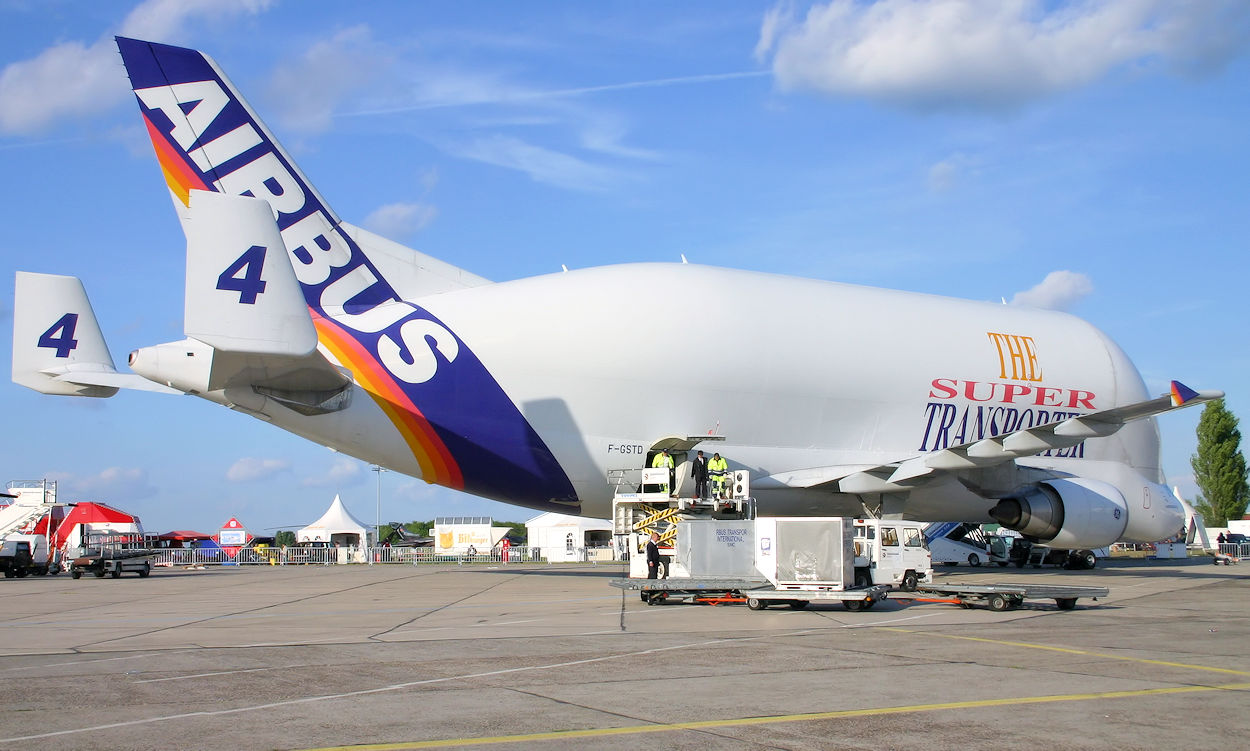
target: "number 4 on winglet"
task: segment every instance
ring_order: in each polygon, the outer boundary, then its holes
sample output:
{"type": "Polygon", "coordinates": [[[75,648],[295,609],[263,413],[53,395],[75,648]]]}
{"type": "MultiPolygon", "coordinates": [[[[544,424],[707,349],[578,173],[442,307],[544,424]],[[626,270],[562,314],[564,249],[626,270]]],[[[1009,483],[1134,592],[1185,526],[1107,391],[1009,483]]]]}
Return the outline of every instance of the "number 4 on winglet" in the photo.
{"type": "Polygon", "coordinates": [[[218,277],[216,289],[226,291],[235,291],[240,293],[239,303],[250,305],[255,304],[259,295],[263,294],[267,286],[261,277],[264,266],[266,247],[253,244],[218,277]]]}
{"type": "Polygon", "coordinates": [[[187,269],[184,327],[185,334],[220,351],[300,357],[316,352],[317,335],[308,307],[269,203],[262,199],[192,189],[185,228],[187,235],[187,269]]]}
{"type": "Polygon", "coordinates": [[[77,348],[78,342],[74,337],[77,326],[78,318],[78,313],[68,313],[60,317],[57,322],[40,336],[37,343],[39,347],[55,349],[57,358],[67,358],[72,351],[77,348]]]}

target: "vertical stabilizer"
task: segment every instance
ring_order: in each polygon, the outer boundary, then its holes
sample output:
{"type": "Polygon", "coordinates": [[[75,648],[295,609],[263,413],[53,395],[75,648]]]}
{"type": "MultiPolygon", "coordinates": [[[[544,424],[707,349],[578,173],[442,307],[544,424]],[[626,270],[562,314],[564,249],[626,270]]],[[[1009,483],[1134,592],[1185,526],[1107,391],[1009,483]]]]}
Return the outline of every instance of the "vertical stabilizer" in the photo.
{"type": "Polygon", "coordinates": [[[268,202],[259,199],[194,190],[190,194],[187,234],[187,265],[184,319],[185,334],[222,351],[286,355],[303,357],[316,351],[317,334],[268,202]]]}
{"type": "Polygon", "coordinates": [[[12,367],[12,381],[42,393],[96,397],[110,397],[118,391],[116,387],[79,383],[69,380],[77,375],[116,374],[113,362],[82,283],[77,277],[33,273],[18,271],[15,279],[12,367]]]}

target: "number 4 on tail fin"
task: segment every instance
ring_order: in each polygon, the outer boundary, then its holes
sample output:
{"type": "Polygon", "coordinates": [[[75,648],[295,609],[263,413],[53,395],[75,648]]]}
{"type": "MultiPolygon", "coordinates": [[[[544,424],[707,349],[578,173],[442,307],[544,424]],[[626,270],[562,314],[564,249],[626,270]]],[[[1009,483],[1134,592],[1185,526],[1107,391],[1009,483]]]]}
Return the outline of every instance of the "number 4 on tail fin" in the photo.
{"type": "Polygon", "coordinates": [[[75,277],[24,272],[18,271],[15,279],[12,377],[15,382],[43,393],[95,397],[110,397],[121,387],[163,391],[167,390],[136,375],[117,372],[81,281],[75,277]]]}
{"type": "Polygon", "coordinates": [[[189,199],[187,233],[187,272],[184,317],[186,335],[221,351],[299,357],[311,355],[317,347],[317,333],[269,203],[263,199],[192,190],[189,199]]]}

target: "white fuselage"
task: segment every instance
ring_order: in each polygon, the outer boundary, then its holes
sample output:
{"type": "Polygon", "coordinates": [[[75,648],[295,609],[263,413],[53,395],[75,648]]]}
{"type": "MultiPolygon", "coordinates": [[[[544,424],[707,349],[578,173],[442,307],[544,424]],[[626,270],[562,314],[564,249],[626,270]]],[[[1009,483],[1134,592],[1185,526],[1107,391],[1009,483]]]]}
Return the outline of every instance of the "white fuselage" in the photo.
{"type": "MultiPolygon", "coordinates": [[[[1145,398],[1141,377],[1120,350],[1092,326],[1069,314],[687,264],[640,264],[589,269],[453,291],[417,300],[471,349],[553,453],[574,487],[584,515],[603,517],[610,513],[609,469],[642,467],[647,451],[658,439],[719,433],[725,442],[705,445],[759,478],[816,467],[880,464],[1007,431],[1145,398]],[[1007,337],[1028,337],[1028,347],[1014,347],[1007,337]]],[[[420,471],[373,400],[356,398],[348,411],[309,418],[278,409],[269,415],[282,426],[349,453],[419,477],[420,471]]],[[[1037,457],[1033,466],[1062,467],[1106,461],[1126,463],[1150,480],[1158,481],[1158,437],[1152,421],[1142,421],[1108,438],[1090,440],[1072,457],[1037,457]]],[[[808,513],[817,505],[827,513],[859,500],[789,489],[757,492],[771,512],[808,513]]],[[[952,499],[951,518],[973,520],[993,505],[958,493],[952,499]]]]}

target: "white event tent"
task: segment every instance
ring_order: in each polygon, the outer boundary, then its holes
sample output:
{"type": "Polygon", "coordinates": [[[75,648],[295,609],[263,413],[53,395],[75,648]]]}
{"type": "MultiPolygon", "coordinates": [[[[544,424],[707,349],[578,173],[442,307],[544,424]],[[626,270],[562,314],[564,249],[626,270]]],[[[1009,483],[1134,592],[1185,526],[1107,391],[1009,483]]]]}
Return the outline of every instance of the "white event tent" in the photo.
{"type": "Polygon", "coordinates": [[[310,543],[326,543],[337,546],[365,547],[369,539],[369,527],[358,520],[345,508],[340,498],[337,494],[325,513],[318,520],[299,530],[296,537],[298,544],[302,545],[310,543]]]}
{"type": "Polygon", "coordinates": [[[612,542],[612,525],[611,521],[546,512],[527,521],[527,544],[531,551],[535,551],[551,562],[566,562],[587,560],[587,548],[603,548],[610,560],[611,554],[609,547],[612,542]]]}

